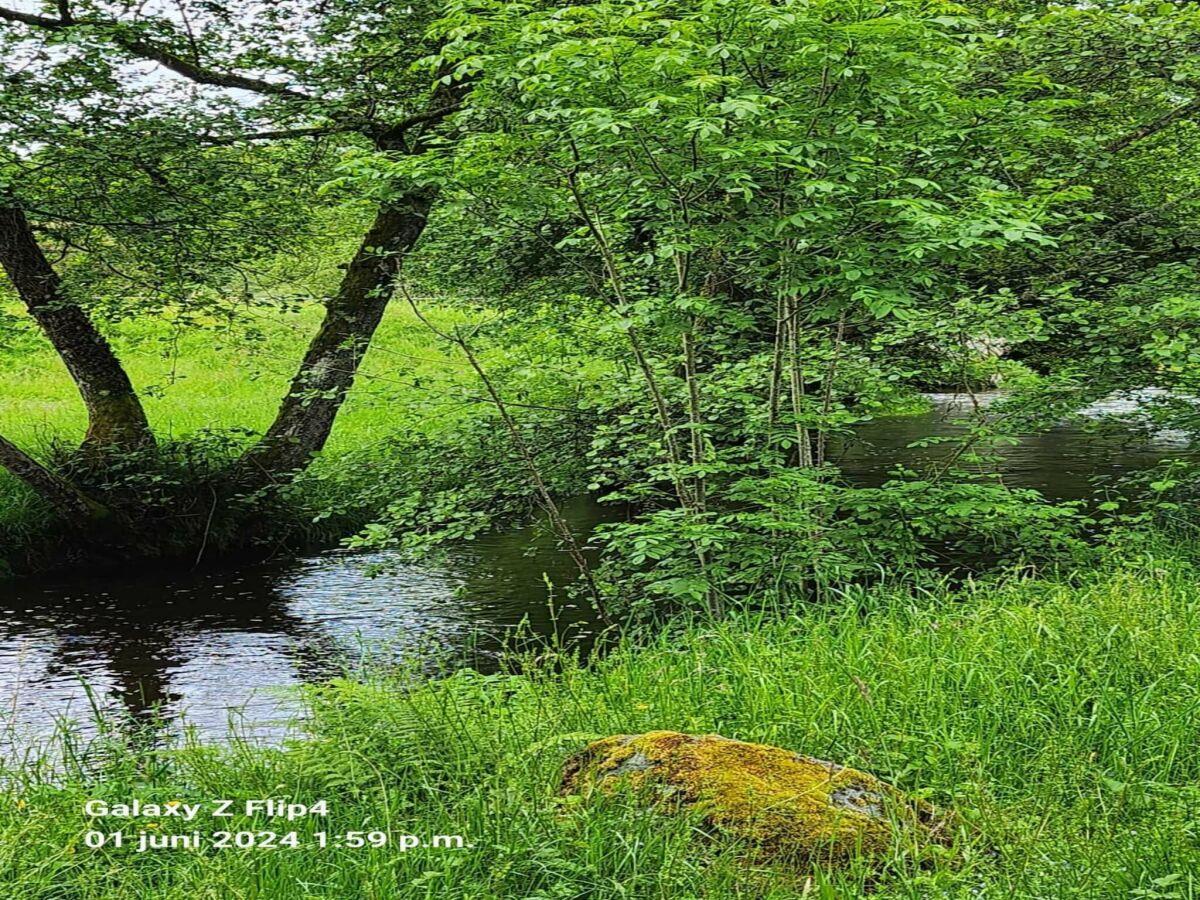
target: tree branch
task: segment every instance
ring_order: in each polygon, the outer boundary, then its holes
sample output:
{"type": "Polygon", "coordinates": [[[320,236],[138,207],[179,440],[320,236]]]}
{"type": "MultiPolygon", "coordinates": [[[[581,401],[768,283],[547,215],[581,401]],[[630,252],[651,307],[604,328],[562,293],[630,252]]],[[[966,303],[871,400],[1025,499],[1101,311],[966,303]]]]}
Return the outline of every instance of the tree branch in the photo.
{"type": "Polygon", "coordinates": [[[0,19],[15,22],[50,31],[62,31],[83,26],[96,26],[112,29],[111,41],[133,55],[156,62],[179,75],[197,83],[244,90],[260,94],[306,100],[313,100],[310,95],[281,84],[233,72],[225,72],[207,67],[197,61],[189,60],[161,45],[120,33],[123,23],[113,20],[88,18],[81,20],[72,17],[68,8],[64,2],[60,7],[60,19],[0,7],[0,19]]]}
{"type": "Polygon", "coordinates": [[[35,27],[53,30],[58,30],[73,24],[72,20],[55,19],[38,15],[0,7],[0,19],[18,22],[35,27]]]}
{"type": "MultiPolygon", "coordinates": [[[[67,0],[59,0],[60,19],[0,7],[0,20],[7,20],[50,31],[64,31],[76,27],[93,26],[109,29],[111,42],[134,56],[152,61],[196,83],[306,101],[316,100],[312,95],[281,84],[234,72],[223,71],[203,65],[196,59],[189,59],[159,44],[122,33],[123,23],[116,20],[90,18],[81,20],[73,17],[67,0]]],[[[434,104],[441,100],[445,102],[394,123],[379,125],[358,114],[347,115],[342,122],[332,125],[268,131],[243,135],[215,136],[203,142],[212,145],[229,145],[247,141],[284,139],[345,133],[361,133],[373,139],[380,148],[405,148],[405,133],[414,127],[437,123],[462,108],[463,85],[446,86],[440,82],[434,92],[434,104]]]]}
{"type": "Polygon", "coordinates": [[[463,108],[463,103],[451,103],[443,106],[418,113],[392,124],[380,125],[364,119],[349,117],[343,122],[326,125],[202,137],[199,142],[208,146],[227,146],[245,142],[294,139],[308,137],[321,137],[339,134],[361,134],[372,139],[380,146],[390,146],[402,142],[406,131],[416,126],[436,123],[463,108]]]}
{"type": "Polygon", "coordinates": [[[260,94],[289,97],[294,99],[313,100],[309,94],[275,83],[236,73],[220,72],[189,61],[157,45],[137,39],[114,35],[114,42],[135,55],[157,62],[166,68],[197,83],[244,90],[260,94]]]}
{"type": "Polygon", "coordinates": [[[107,516],[109,511],[103,506],[85,495],[68,482],[35,460],[6,438],[0,435],[0,465],[25,484],[39,497],[51,505],[64,519],[73,524],[80,525],[107,516]]]}
{"type": "Polygon", "coordinates": [[[1188,118],[1200,113],[1200,97],[1197,98],[1172,110],[1158,118],[1139,127],[1131,132],[1107,145],[1106,150],[1113,153],[1123,150],[1134,143],[1151,136],[1165,129],[1177,121],[1188,118]]]}
{"type": "Polygon", "coordinates": [[[464,88],[460,86],[449,90],[439,85],[431,99],[431,107],[397,122],[375,130],[375,135],[381,144],[393,143],[403,140],[405,133],[410,129],[419,125],[434,124],[441,121],[450,115],[462,109],[464,104],[460,101],[446,103],[438,106],[439,99],[445,99],[440,95],[463,92],[464,88]]]}
{"type": "Polygon", "coordinates": [[[343,126],[316,126],[227,135],[218,135],[200,138],[200,143],[207,146],[229,146],[244,142],[294,139],[308,137],[319,137],[350,133],[370,134],[370,129],[362,124],[347,123],[343,126]]]}

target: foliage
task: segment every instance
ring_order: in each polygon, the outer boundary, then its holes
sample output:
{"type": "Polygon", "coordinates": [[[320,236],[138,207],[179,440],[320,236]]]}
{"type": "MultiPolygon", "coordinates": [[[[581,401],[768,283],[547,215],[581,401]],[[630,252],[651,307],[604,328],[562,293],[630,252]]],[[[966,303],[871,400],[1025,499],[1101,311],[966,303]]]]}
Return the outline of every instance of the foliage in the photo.
{"type": "Polygon", "coordinates": [[[1083,531],[1089,520],[1070,504],[1048,503],[1035,492],[1015,490],[984,481],[939,483],[904,477],[873,488],[839,485],[829,471],[790,470],[768,478],[746,478],[731,485],[731,509],[702,524],[690,522],[676,510],[656,511],[631,523],[602,526],[599,534],[611,552],[605,573],[617,594],[639,611],[702,604],[714,591],[731,599],[767,596],[794,602],[836,591],[837,585],[905,576],[937,580],[945,569],[1086,560],[1088,553],[1083,531]],[[690,550],[697,545],[705,551],[707,565],[701,565],[690,550]]]}
{"type": "MultiPolygon", "coordinates": [[[[345,263],[370,216],[435,196],[423,245],[404,251],[404,285],[457,311],[450,336],[424,331],[405,346],[453,362],[455,377],[430,380],[422,364],[398,364],[348,395],[379,418],[339,430],[329,453],[288,492],[320,524],[345,523],[350,545],[417,549],[478,534],[548,503],[532,485],[539,477],[557,498],[587,489],[628,510],[626,521],[597,535],[606,550],[601,580],[626,604],[718,604],[766,591],[793,601],[889,568],[918,574],[954,564],[1047,562],[1083,552],[1088,539],[1128,515],[1153,517],[1163,492],[1144,493],[1136,510],[1053,504],[988,476],[989,455],[1113,392],[1158,388],[1137,427],[1195,433],[1197,169],[1183,161],[1196,134],[1200,16],[1192,5],[1150,2],[1093,5],[797,2],[754,0],[613,0],[576,6],[547,3],[275,4],[239,12],[185,2],[186,33],[170,15],[125,16],[119,6],[87,0],[39,27],[22,19],[3,37],[14,61],[5,101],[5,196],[29,208],[74,300],[103,321],[150,315],[171,327],[163,342],[235,334],[295,360],[300,345],[274,346],[254,324],[338,295],[354,265],[345,263]],[[855,485],[839,473],[836,447],[874,417],[913,406],[917,389],[980,390],[1000,384],[1008,400],[971,415],[945,464],[895,472],[885,487],[855,485]],[[509,412],[501,411],[452,343],[467,335],[509,412]],[[127,65],[150,49],[167,70],[159,84],[131,78],[127,65]],[[429,132],[418,119],[432,96],[455,113],[429,132]],[[462,402],[461,415],[426,397],[429,385],[462,402]],[[514,441],[509,419],[534,449],[527,459],[514,441]],[[380,376],[413,389],[379,392],[380,376]]],[[[304,410],[340,402],[350,385],[305,388],[325,368],[306,359],[290,401],[304,410]]],[[[4,319],[10,355],[35,353],[28,328],[4,319]]],[[[223,423],[248,434],[265,426],[256,389],[254,407],[223,423]]],[[[374,325],[327,350],[358,360],[374,325]]],[[[361,294],[366,304],[393,287],[388,279],[361,294]]],[[[237,364],[230,341],[213,365],[237,364]]]]}
{"type": "MultiPolygon", "coordinates": [[[[411,315],[397,309],[387,317],[331,441],[328,455],[251,517],[257,540],[297,547],[335,543],[373,520],[377,526],[365,535],[390,544],[396,535],[440,541],[470,536],[453,523],[470,522],[472,531],[521,520],[531,509],[526,477],[466,362],[411,315]]],[[[273,306],[210,322],[205,330],[159,319],[122,323],[109,330],[147,401],[148,412],[164,444],[155,459],[136,453],[114,463],[113,471],[93,473],[100,489],[147,501],[147,521],[163,519],[201,509],[200,524],[209,516],[221,475],[270,418],[273,400],[286,385],[287,368],[315,323],[314,309],[285,314],[273,306]]],[[[579,353],[588,346],[586,329],[570,344],[553,333],[511,332],[494,320],[481,354],[513,401],[521,405],[529,436],[554,486],[565,495],[585,489],[583,456],[592,421],[586,407],[594,384],[605,384],[605,362],[579,353]]],[[[0,432],[8,433],[51,458],[64,458],[83,426],[82,410],[67,402],[69,380],[42,339],[30,331],[25,349],[0,355],[5,390],[0,412],[0,432]]],[[[24,569],[69,563],[72,549],[50,539],[58,524],[17,481],[0,476],[0,556],[24,569]]],[[[468,312],[434,304],[426,312],[441,326],[485,324],[485,311],[468,312]]],[[[204,552],[215,559],[223,545],[214,539],[204,552]]],[[[225,520],[232,528],[242,507],[225,520]]]]}
{"type": "MultiPolygon", "coordinates": [[[[1016,247],[1053,247],[1091,191],[1064,179],[1013,183],[1004,159],[1057,135],[1054,109],[1025,77],[980,85],[977,68],[1009,45],[959,9],[916,4],[867,9],[839,4],[617,2],[570,8],[504,4],[454,7],[440,26],[448,38],[442,54],[473,82],[468,128],[450,150],[397,161],[355,155],[344,167],[346,180],[404,176],[435,182],[501,257],[533,240],[585,286],[559,301],[607,319],[631,356],[629,383],[618,387],[592,443],[593,487],[634,506],[642,518],[607,529],[609,581],[640,606],[660,598],[705,603],[770,587],[787,595],[874,569],[882,558],[901,570],[926,563],[938,552],[1053,552],[1072,543],[1073,513],[991,483],[902,472],[886,491],[850,491],[825,464],[828,443],[894,400],[901,380],[920,381],[922,368],[912,366],[914,342],[950,356],[946,381],[977,385],[986,347],[1045,340],[1045,323],[1009,289],[991,289],[968,276],[1016,247]],[[972,152],[978,142],[1000,149],[996,155],[972,152]]],[[[547,276],[538,268],[530,292],[509,291],[510,302],[543,295],[547,276]]]]}

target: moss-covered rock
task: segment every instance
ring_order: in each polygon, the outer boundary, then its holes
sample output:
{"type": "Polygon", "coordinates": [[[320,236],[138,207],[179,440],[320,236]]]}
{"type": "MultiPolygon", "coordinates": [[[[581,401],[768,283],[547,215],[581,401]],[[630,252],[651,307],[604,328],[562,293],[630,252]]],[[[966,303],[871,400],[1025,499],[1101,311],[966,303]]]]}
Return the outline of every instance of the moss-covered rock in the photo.
{"type": "Polygon", "coordinates": [[[716,735],[698,736],[658,730],[639,735],[617,735],[593,743],[565,763],[561,792],[588,796],[598,790],[609,793],[625,784],[669,809],[691,809],[714,830],[754,846],[771,858],[831,862],[883,853],[902,835],[922,842],[940,841],[942,829],[932,807],[863,772],[775,747],[732,740],[716,735]]]}

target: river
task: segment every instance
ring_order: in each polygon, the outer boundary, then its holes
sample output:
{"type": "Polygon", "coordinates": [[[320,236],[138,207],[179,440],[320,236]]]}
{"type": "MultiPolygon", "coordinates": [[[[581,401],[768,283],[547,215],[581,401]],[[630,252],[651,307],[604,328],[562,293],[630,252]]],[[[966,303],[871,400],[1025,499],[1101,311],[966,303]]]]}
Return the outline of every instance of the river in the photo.
{"type": "MultiPolygon", "coordinates": [[[[419,660],[430,666],[447,657],[485,666],[498,646],[516,634],[586,636],[590,627],[585,611],[555,596],[546,585],[571,581],[573,565],[538,528],[485,537],[449,552],[435,563],[402,565],[384,555],[334,552],[238,568],[191,571],[148,569],[89,577],[79,575],[0,585],[0,745],[4,757],[52,733],[57,724],[74,720],[89,734],[94,708],[144,718],[153,710],[177,723],[184,722],[203,739],[220,737],[232,727],[249,738],[277,739],[298,710],[287,688],[357,671],[382,659],[419,660]]],[[[1046,433],[1029,436],[1002,451],[996,467],[1010,485],[1035,488],[1054,498],[1080,499],[1093,493],[1096,479],[1142,470],[1164,458],[1190,453],[1179,435],[1163,432],[1149,438],[1064,424],[1046,433]]],[[[923,415],[880,419],[859,428],[854,439],[837,449],[844,474],[860,483],[879,483],[897,462],[915,466],[948,450],[907,446],[920,438],[961,432],[954,420],[967,408],[962,396],[931,395],[935,408],[923,415]]],[[[567,506],[568,517],[581,532],[615,513],[583,497],[567,506]]],[[[1130,412],[1137,404],[1119,399],[1095,406],[1091,412],[1130,412]]]]}

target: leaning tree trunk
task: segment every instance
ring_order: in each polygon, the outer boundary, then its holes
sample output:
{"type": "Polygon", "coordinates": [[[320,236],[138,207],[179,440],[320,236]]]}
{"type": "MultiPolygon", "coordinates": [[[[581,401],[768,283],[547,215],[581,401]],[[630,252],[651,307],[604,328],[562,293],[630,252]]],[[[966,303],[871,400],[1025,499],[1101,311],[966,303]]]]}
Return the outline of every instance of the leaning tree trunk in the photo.
{"type": "Polygon", "coordinates": [[[95,448],[131,448],[150,444],[154,441],[143,408],[127,374],[110,346],[83,309],[64,295],[60,279],[45,256],[22,209],[11,205],[0,205],[0,263],[29,312],[61,357],[73,379],[87,408],[88,424],[84,445],[95,448]]]}
{"type": "Polygon", "coordinates": [[[58,512],[65,522],[80,526],[108,516],[109,512],[105,507],[85,495],[68,482],[43,466],[10,441],[0,435],[0,464],[58,512]]]}
{"type": "Polygon", "coordinates": [[[405,253],[413,247],[423,231],[435,197],[433,191],[419,191],[381,208],[348,268],[336,294],[328,301],[323,322],[313,339],[270,428],[259,443],[246,454],[243,463],[247,481],[252,485],[284,480],[305,467],[313,455],[323,448],[338,412],[354,382],[357,370],[393,293],[395,280],[405,253]]]}
{"type": "MultiPolygon", "coordinates": [[[[242,457],[240,485],[249,489],[292,479],[325,446],[337,415],[354,382],[357,371],[392,296],[404,256],[416,244],[424,230],[437,193],[435,188],[418,188],[381,207],[350,264],[335,295],[327,303],[323,322],[313,339],[266,435],[242,457]]],[[[375,145],[378,150],[415,155],[427,149],[428,130],[456,110],[469,88],[468,82],[439,78],[422,116],[375,135],[375,145]]]]}

